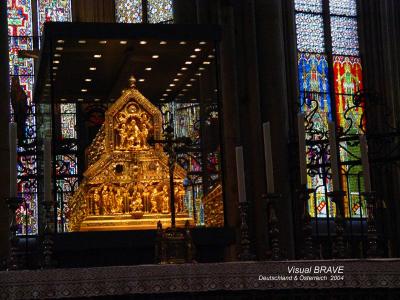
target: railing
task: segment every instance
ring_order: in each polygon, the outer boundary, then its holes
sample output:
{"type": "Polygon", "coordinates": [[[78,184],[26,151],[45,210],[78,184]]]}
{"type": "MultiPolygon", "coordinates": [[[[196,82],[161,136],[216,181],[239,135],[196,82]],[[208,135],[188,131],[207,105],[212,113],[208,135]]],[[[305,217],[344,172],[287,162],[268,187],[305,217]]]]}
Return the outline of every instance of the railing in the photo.
{"type": "MultiPolygon", "coordinates": [[[[335,208],[335,215],[327,213],[326,217],[321,217],[316,213],[317,205],[313,205],[314,211],[310,210],[310,197],[315,197],[316,187],[309,188],[304,185],[295,189],[297,208],[295,213],[299,221],[294,228],[295,234],[301,242],[297,244],[296,259],[362,258],[389,257],[388,237],[384,233],[386,218],[386,205],[382,193],[365,192],[361,185],[355,192],[359,200],[351,204],[357,204],[360,214],[356,217],[349,211],[345,212],[343,203],[345,194],[340,191],[334,191],[330,188],[324,187],[325,198],[329,196],[335,208]]],[[[372,167],[372,173],[376,170],[376,166],[389,165],[397,165],[399,160],[398,153],[400,146],[400,133],[395,127],[381,133],[374,131],[367,136],[370,150],[370,160],[372,167]]],[[[263,196],[266,203],[266,212],[267,218],[265,226],[267,240],[265,244],[270,245],[265,256],[267,260],[276,260],[287,259],[281,248],[280,232],[281,228],[280,217],[276,210],[276,206],[280,202],[281,194],[268,194],[263,196]]],[[[320,176],[330,179],[331,173],[328,158],[329,151],[326,132],[317,132],[311,125],[307,128],[309,136],[319,134],[322,139],[309,139],[307,143],[308,147],[315,150],[308,163],[308,176],[320,176]]],[[[242,260],[256,260],[252,247],[251,234],[248,224],[248,213],[246,205],[241,204],[240,209],[241,222],[240,227],[241,238],[240,242],[241,246],[238,258],[242,260]]],[[[10,223],[11,241],[11,268],[16,269],[24,266],[15,258],[24,256],[24,250],[15,234],[15,223],[14,221],[10,223]]],[[[51,262],[52,247],[51,234],[45,230],[44,236],[40,238],[41,246],[36,248],[42,253],[42,261],[51,262]]],[[[339,146],[344,149],[343,143],[345,142],[352,147],[358,146],[358,138],[345,129],[338,134],[339,146]]],[[[370,107],[364,103],[370,95],[366,93],[360,93],[354,101],[355,105],[351,109],[361,106],[365,107],[367,114],[370,107]]],[[[342,167],[360,165],[360,159],[356,158],[341,163],[342,167]]],[[[50,226],[51,214],[47,214],[45,222],[45,229],[50,226]]],[[[15,220],[15,208],[11,202],[10,211],[15,220]]],[[[53,209],[51,204],[46,203],[46,211],[53,209]]],[[[343,172],[343,177],[347,180],[350,173],[343,172]]],[[[51,263],[42,263],[43,267],[51,266],[51,263]]],[[[357,180],[360,181],[361,174],[357,173],[357,180]]]]}

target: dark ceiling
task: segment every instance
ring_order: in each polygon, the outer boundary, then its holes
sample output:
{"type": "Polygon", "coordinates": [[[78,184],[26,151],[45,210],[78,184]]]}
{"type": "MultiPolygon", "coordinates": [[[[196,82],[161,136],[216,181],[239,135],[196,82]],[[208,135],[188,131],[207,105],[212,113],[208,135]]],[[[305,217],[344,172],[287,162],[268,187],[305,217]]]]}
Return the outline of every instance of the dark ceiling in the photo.
{"type": "Polygon", "coordinates": [[[51,98],[55,102],[111,102],[118,98],[122,90],[129,86],[129,78],[133,75],[136,79],[136,84],[139,90],[149,99],[153,102],[177,100],[188,101],[196,101],[198,97],[208,97],[210,93],[216,92],[216,48],[219,37],[219,31],[218,27],[186,25],[159,25],[68,23],[49,23],[45,30],[45,34],[35,88],[35,102],[50,102],[51,98]]]}

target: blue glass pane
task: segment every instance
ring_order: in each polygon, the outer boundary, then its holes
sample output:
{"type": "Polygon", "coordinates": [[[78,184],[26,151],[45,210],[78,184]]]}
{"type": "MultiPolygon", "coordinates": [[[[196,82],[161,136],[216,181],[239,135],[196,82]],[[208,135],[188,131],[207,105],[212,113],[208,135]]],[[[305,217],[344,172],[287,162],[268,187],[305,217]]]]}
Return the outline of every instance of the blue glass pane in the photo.
{"type": "Polygon", "coordinates": [[[305,91],[310,92],[329,93],[328,70],[328,65],[327,60],[325,55],[318,54],[302,53],[298,53],[298,67],[299,89],[301,92],[305,91]]]}

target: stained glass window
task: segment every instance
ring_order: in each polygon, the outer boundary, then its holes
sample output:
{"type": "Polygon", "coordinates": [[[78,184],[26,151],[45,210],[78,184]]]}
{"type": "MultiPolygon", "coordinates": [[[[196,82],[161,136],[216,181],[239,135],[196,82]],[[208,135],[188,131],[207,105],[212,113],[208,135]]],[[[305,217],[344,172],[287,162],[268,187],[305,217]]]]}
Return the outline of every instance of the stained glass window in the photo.
{"type": "MultiPolygon", "coordinates": [[[[75,190],[77,190],[78,186],[78,179],[76,176],[66,177],[56,181],[57,185],[57,232],[64,232],[68,231],[69,213],[69,209],[68,204],[73,195],[75,190]]],[[[63,160],[67,157],[62,156],[58,156],[58,161],[63,160]]],[[[71,159],[76,162],[76,157],[71,157],[66,159],[71,159]]]]}
{"type": "Polygon", "coordinates": [[[68,104],[61,104],[60,106],[61,120],[61,135],[63,139],[75,139],[77,138],[76,125],[76,104],[74,103],[70,103],[68,104]]]}
{"type": "Polygon", "coordinates": [[[71,20],[71,8],[69,0],[43,0],[39,1],[23,0],[7,0],[8,24],[9,46],[9,65],[10,75],[18,77],[20,85],[26,93],[27,97],[28,114],[26,120],[23,144],[18,149],[18,191],[23,200],[21,207],[17,209],[18,230],[18,234],[36,234],[38,230],[38,209],[37,156],[36,154],[38,150],[35,142],[36,138],[36,125],[35,106],[33,102],[32,95],[34,80],[34,60],[30,58],[22,58],[18,56],[19,50],[33,50],[34,48],[33,24],[39,24],[41,29],[44,21],[67,21],[71,20]],[[32,3],[38,4],[35,10],[39,15],[32,14],[33,9],[32,3]]]}
{"type": "Polygon", "coordinates": [[[173,20],[173,9],[172,0],[115,0],[116,19],[118,23],[143,23],[141,22],[156,23],[167,22],[173,20]]]}
{"type": "Polygon", "coordinates": [[[30,0],[8,0],[8,36],[32,36],[32,9],[30,0]]]}
{"type": "MultiPolygon", "coordinates": [[[[299,87],[300,91],[316,92],[320,92],[325,93],[329,92],[328,69],[328,64],[325,55],[305,53],[298,53],[298,67],[299,87]]],[[[324,106],[324,103],[321,104],[324,106]]]]}
{"type": "Polygon", "coordinates": [[[39,19],[39,32],[42,32],[43,28],[45,22],[64,22],[71,21],[71,5],[70,0],[40,0],[38,9],[39,19]]]}
{"type": "Polygon", "coordinates": [[[295,0],[295,7],[296,11],[307,12],[322,13],[322,0],[295,0]]]}
{"type": "Polygon", "coordinates": [[[60,133],[61,141],[65,146],[61,153],[56,155],[56,160],[55,164],[56,168],[57,204],[57,228],[58,232],[62,232],[67,231],[68,221],[68,207],[70,198],[71,198],[78,186],[78,157],[77,159],[78,151],[77,144],[76,103],[63,103],[59,105],[60,119],[60,133]]]}
{"type": "Polygon", "coordinates": [[[344,17],[331,16],[332,40],[332,48],[333,54],[350,55],[358,56],[358,42],[357,23],[357,19],[344,17]]]}
{"type": "Polygon", "coordinates": [[[324,52],[324,44],[323,21],[322,16],[313,14],[298,13],[296,16],[297,38],[297,46],[299,51],[304,52],[324,52]]]}
{"type": "MultiPolygon", "coordinates": [[[[325,146],[317,146],[311,141],[328,141],[328,120],[335,120],[336,124],[347,137],[356,139],[364,125],[361,120],[362,112],[362,107],[355,107],[353,100],[354,94],[362,89],[362,67],[359,55],[359,48],[357,28],[357,8],[355,0],[330,0],[326,2],[315,0],[294,0],[296,15],[296,29],[297,37],[299,93],[301,109],[306,115],[307,146],[308,182],[308,187],[316,190],[310,197],[309,208],[310,214],[315,217],[335,217],[335,205],[331,203],[327,195],[333,189],[329,166],[330,162],[329,151],[325,146]],[[325,35],[330,29],[331,47],[325,47],[327,40],[325,35]],[[329,67],[328,61],[332,61],[332,72],[329,67]],[[332,48],[332,53],[327,52],[327,48],[332,48]],[[330,94],[333,85],[334,96],[330,94]],[[329,2],[329,6],[323,5],[329,2]]],[[[365,216],[365,207],[360,196],[363,189],[363,183],[361,166],[353,163],[360,157],[359,144],[352,142],[340,141],[339,150],[341,166],[341,174],[342,188],[346,191],[345,206],[345,217],[356,217],[365,216]]]]}
{"type": "Polygon", "coordinates": [[[334,15],[342,15],[353,16],[357,16],[357,9],[356,0],[330,0],[330,13],[334,15]]]}
{"type": "Polygon", "coordinates": [[[173,14],[172,1],[170,0],[147,0],[148,2],[148,19],[149,23],[158,23],[172,20],[173,18],[173,14]]]}
{"type": "Polygon", "coordinates": [[[115,2],[116,16],[116,21],[119,23],[141,23],[142,21],[142,1],[140,0],[116,0],[115,2]]]}
{"type": "MultiPolygon", "coordinates": [[[[30,0],[8,0],[8,24],[9,46],[9,66],[10,76],[16,76],[20,84],[27,96],[27,105],[29,105],[24,137],[25,137],[25,143],[29,145],[35,137],[35,119],[33,114],[34,110],[32,106],[32,94],[34,70],[34,63],[32,59],[24,59],[18,57],[18,50],[33,50],[32,35],[32,9],[30,0]]],[[[36,155],[31,155],[35,150],[34,146],[28,146],[24,147],[19,147],[18,152],[17,171],[18,169],[18,194],[22,197],[23,201],[21,205],[17,210],[18,234],[33,234],[37,233],[37,185],[36,173],[37,169],[36,155]],[[32,153],[27,155],[27,151],[32,153]]]]}
{"type": "Polygon", "coordinates": [[[9,37],[9,57],[10,75],[14,75],[17,76],[21,75],[28,76],[33,74],[34,70],[34,64],[33,59],[19,58],[18,53],[19,50],[29,50],[33,49],[33,45],[32,38],[28,37],[19,36],[17,37],[9,37]]]}

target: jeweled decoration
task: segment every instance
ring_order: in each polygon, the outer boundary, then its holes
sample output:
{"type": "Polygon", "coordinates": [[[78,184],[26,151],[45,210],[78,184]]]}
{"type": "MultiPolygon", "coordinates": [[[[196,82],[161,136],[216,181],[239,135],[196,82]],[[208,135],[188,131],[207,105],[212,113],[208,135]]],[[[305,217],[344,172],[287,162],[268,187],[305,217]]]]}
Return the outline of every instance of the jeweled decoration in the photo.
{"type": "MultiPolygon", "coordinates": [[[[151,136],[158,141],[162,136],[162,116],[161,111],[142,95],[136,88],[135,86],[124,92],[121,97],[108,108],[104,123],[88,150],[88,166],[83,175],[84,179],[69,201],[68,206],[68,227],[70,231],[107,230],[140,229],[154,229],[159,220],[165,225],[170,225],[170,213],[169,200],[170,194],[168,157],[159,144],[151,145],[148,141],[151,136]]],[[[184,183],[187,173],[180,165],[176,164],[174,174],[174,189],[177,226],[183,226],[187,220],[194,226],[193,216],[189,215],[186,199],[189,193],[186,189],[184,183]]]]}

